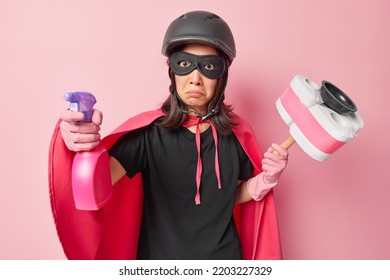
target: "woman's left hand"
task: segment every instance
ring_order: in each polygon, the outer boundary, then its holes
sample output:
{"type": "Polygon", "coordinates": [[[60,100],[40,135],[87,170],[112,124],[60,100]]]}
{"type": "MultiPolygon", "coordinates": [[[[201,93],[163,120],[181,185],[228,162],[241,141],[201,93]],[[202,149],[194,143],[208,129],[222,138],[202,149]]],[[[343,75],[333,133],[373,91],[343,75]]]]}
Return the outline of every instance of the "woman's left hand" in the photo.
{"type": "Polygon", "coordinates": [[[262,167],[264,174],[264,179],[265,183],[269,184],[273,184],[277,183],[281,174],[287,165],[288,159],[288,151],[279,145],[274,143],[273,143],[269,149],[264,153],[264,157],[262,161],[262,167]],[[276,150],[279,154],[274,153],[276,150]]]}

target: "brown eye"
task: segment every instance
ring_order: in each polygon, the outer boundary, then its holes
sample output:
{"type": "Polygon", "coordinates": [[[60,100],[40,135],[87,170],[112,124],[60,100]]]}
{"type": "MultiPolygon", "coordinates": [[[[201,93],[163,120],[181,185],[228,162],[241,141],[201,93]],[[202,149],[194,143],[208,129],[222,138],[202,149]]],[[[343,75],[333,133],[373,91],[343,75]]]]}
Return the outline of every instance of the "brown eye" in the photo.
{"type": "Polygon", "coordinates": [[[217,67],[213,64],[211,63],[207,63],[202,66],[207,70],[215,70],[216,68],[217,67]]]}
{"type": "Polygon", "coordinates": [[[187,60],[181,60],[183,61],[179,61],[178,64],[180,67],[187,67],[191,66],[191,62],[187,60]]]}

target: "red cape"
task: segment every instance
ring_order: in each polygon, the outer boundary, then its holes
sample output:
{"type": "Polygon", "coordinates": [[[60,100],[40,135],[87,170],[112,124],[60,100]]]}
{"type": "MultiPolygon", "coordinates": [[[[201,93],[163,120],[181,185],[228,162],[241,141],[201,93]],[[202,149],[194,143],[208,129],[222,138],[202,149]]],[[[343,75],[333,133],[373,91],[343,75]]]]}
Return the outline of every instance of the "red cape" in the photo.
{"type": "MultiPolygon", "coordinates": [[[[61,137],[58,123],[55,129],[51,140],[49,154],[49,183],[51,206],[58,235],[64,251],[68,259],[135,259],[142,214],[142,179],[140,173],[130,180],[126,175],[113,187],[113,194],[109,202],[102,209],[95,211],[87,211],[77,210],[74,204],[71,183],[71,173],[73,158],[75,154],[67,149],[61,137]]],[[[240,237],[244,259],[282,259],[277,218],[273,192],[271,191],[259,202],[252,201],[234,206],[234,215],[240,237]]],[[[253,164],[255,174],[261,173],[261,163],[262,155],[252,130],[248,123],[238,117],[235,120],[238,124],[233,131],[253,164]]],[[[107,150],[124,134],[135,129],[148,125],[163,114],[160,109],[143,113],[131,118],[102,140],[107,150]]]]}

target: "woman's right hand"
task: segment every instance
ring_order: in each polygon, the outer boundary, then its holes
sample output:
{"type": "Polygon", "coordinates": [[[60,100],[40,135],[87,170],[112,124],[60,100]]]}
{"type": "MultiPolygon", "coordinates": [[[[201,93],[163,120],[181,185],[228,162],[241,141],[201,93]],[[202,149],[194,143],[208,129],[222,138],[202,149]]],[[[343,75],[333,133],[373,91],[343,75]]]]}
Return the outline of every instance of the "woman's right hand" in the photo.
{"type": "Polygon", "coordinates": [[[60,124],[61,134],[66,146],[69,150],[77,152],[82,151],[88,151],[96,147],[100,142],[100,136],[99,132],[103,117],[102,112],[96,109],[95,109],[93,113],[92,119],[92,123],[85,123],[81,122],[84,118],[84,114],[80,112],[77,112],[69,110],[63,111],[59,118],[63,121],[60,124]]]}

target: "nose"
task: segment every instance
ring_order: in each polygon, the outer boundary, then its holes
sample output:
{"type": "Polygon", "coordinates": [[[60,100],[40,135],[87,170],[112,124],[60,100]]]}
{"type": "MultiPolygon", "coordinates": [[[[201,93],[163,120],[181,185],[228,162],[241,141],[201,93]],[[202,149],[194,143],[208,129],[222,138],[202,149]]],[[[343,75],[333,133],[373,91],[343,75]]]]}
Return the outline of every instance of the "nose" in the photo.
{"type": "Polygon", "coordinates": [[[202,74],[196,69],[190,73],[191,77],[190,78],[190,83],[196,85],[201,85],[203,82],[202,78],[202,74]]]}

